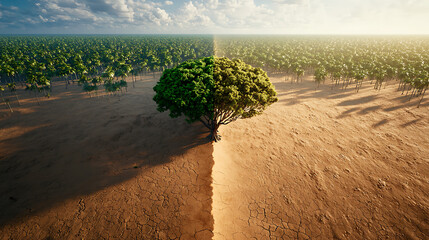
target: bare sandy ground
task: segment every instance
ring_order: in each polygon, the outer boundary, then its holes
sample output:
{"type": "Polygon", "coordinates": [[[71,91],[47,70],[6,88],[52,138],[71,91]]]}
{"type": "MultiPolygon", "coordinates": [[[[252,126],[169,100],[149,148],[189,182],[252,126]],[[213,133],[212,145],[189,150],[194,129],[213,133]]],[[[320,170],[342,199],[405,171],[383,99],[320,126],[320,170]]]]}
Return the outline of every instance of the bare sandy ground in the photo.
{"type": "Polygon", "coordinates": [[[152,98],[154,93],[152,89],[156,81],[150,75],[142,81],[137,81],[136,88],[128,87],[128,92],[122,97],[90,98],[75,85],[66,90],[62,84],[55,83],[52,99],[44,99],[40,106],[28,97],[28,93],[20,92],[22,108],[13,103],[15,112],[11,114],[1,105],[0,118],[0,239],[210,239],[212,235],[213,219],[211,215],[211,178],[213,146],[205,139],[208,132],[198,124],[190,125],[182,119],[171,119],[167,113],[159,113],[152,98]]]}
{"type": "Polygon", "coordinates": [[[397,85],[391,85],[376,92],[367,82],[358,94],[352,89],[332,89],[328,84],[315,90],[315,83],[308,80],[298,84],[292,84],[279,77],[272,77],[279,96],[279,102],[275,103],[263,114],[251,119],[240,120],[220,128],[222,141],[214,145],[213,194],[214,239],[429,239],[429,100],[425,100],[420,108],[416,108],[416,98],[409,102],[396,91],[397,85]]]}
{"type": "Polygon", "coordinates": [[[428,239],[429,232],[429,100],[424,100],[420,108],[416,108],[416,98],[410,101],[395,90],[398,85],[391,85],[376,92],[367,82],[358,94],[352,89],[331,89],[329,85],[323,85],[316,91],[314,83],[309,80],[294,85],[278,77],[271,77],[279,94],[279,101],[255,118],[237,121],[221,128],[222,141],[213,145],[206,140],[208,133],[200,124],[187,124],[183,118],[171,119],[167,113],[158,113],[152,98],[155,79],[148,76],[136,83],[136,88],[129,87],[126,95],[91,99],[76,86],[72,86],[66,91],[61,83],[55,83],[52,99],[44,99],[39,107],[26,93],[20,92],[23,106],[19,107],[13,102],[15,113],[10,114],[3,104],[0,113],[0,239],[212,239],[317,239],[383,239],[387,238],[410,239],[428,239]]]}

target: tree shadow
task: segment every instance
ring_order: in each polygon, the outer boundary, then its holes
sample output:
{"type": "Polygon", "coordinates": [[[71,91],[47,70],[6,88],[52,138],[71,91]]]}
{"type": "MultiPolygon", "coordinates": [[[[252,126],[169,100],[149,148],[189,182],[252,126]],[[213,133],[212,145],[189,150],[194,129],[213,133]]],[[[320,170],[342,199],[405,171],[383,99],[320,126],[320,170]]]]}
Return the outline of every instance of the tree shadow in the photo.
{"type": "MultiPolygon", "coordinates": [[[[413,99],[409,100],[409,98],[402,96],[394,99],[394,100],[396,103],[396,105],[391,107],[384,108],[383,111],[388,112],[394,111],[403,108],[413,108],[417,107],[419,99],[415,99],[413,102],[413,99]]],[[[429,106],[429,100],[427,99],[423,99],[419,106],[420,108],[429,106]]]]}
{"type": "Polygon", "coordinates": [[[375,111],[381,109],[381,106],[379,105],[374,105],[376,106],[372,106],[361,109],[358,113],[358,114],[363,115],[365,115],[373,111],[375,111]]]}
{"type": "MultiPolygon", "coordinates": [[[[273,83],[278,92],[277,96],[282,98],[278,101],[283,102],[287,105],[295,105],[301,103],[301,100],[308,99],[339,99],[348,97],[352,95],[356,94],[356,89],[352,87],[347,88],[343,89],[337,86],[333,88],[330,84],[323,84],[318,87],[316,83],[308,80],[304,80],[303,82],[296,83],[284,82],[282,81],[273,83]],[[290,98],[283,98],[286,96],[294,96],[290,98]]],[[[360,90],[371,87],[369,86],[362,86],[360,90]]]]}
{"type": "Polygon", "coordinates": [[[130,179],[150,168],[169,163],[176,156],[181,156],[191,149],[208,143],[208,132],[200,123],[188,124],[183,117],[172,119],[165,113],[158,113],[149,93],[144,96],[136,94],[119,100],[113,97],[110,101],[84,98],[82,94],[76,95],[72,98],[60,99],[42,103],[34,112],[25,114],[19,113],[0,119],[1,132],[11,136],[0,138],[0,210],[0,226],[18,221],[22,217],[39,213],[70,198],[82,195],[87,195],[130,179]],[[141,105],[139,110],[134,110],[141,105]]]}
{"type": "Polygon", "coordinates": [[[344,101],[339,103],[338,106],[348,106],[364,104],[364,103],[368,103],[377,99],[378,97],[374,95],[369,95],[371,96],[366,96],[355,99],[349,100],[344,101]]]}
{"type": "Polygon", "coordinates": [[[401,124],[400,126],[403,128],[413,125],[421,121],[423,119],[421,118],[417,118],[419,119],[415,119],[411,121],[401,124]]]}
{"type": "Polygon", "coordinates": [[[373,128],[377,128],[388,123],[390,121],[388,119],[384,119],[372,125],[373,128]]]}
{"type": "Polygon", "coordinates": [[[355,112],[356,112],[362,108],[359,107],[354,107],[345,111],[340,115],[336,118],[340,119],[343,118],[350,116],[350,114],[354,113],[355,112]]]}

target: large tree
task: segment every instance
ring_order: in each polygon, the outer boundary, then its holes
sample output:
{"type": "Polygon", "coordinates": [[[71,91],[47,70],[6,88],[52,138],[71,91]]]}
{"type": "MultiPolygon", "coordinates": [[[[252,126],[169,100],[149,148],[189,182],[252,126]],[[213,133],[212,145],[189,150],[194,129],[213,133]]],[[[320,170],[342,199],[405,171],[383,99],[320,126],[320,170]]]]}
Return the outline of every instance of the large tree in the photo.
{"type": "Polygon", "coordinates": [[[200,59],[187,61],[174,68],[165,70],[160,80],[154,88],[156,94],[154,98],[158,105],[158,110],[163,111],[170,110],[170,117],[178,117],[185,114],[187,122],[201,121],[211,131],[210,139],[216,141],[220,140],[218,133],[219,126],[223,124],[227,124],[240,118],[248,118],[254,116],[263,112],[267,106],[277,101],[275,90],[266,73],[259,68],[255,68],[237,59],[231,60],[227,58],[209,57],[200,59]]]}

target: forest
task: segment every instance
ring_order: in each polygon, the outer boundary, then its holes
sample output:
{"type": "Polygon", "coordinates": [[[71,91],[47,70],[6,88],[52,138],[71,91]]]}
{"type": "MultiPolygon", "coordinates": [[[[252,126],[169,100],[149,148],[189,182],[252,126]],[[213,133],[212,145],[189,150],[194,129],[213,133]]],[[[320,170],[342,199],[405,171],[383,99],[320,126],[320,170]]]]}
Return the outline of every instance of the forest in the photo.
{"type": "Polygon", "coordinates": [[[221,36],[199,35],[131,36],[0,36],[0,73],[2,85],[0,89],[3,93],[15,94],[17,86],[34,91],[36,97],[52,95],[51,80],[63,80],[67,86],[72,82],[79,82],[87,92],[96,91],[103,85],[106,92],[112,93],[121,90],[126,84],[123,79],[128,76],[134,77],[151,72],[158,72],[176,66],[183,61],[215,55],[241,59],[255,67],[259,67],[270,73],[280,73],[285,75],[285,81],[299,82],[305,74],[313,77],[317,85],[330,81],[333,87],[347,88],[354,87],[358,92],[363,82],[367,80],[374,84],[374,89],[380,89],[382,85],[393,81],[397,82],[400,92],[411,97],[418,96],[422,99],[429,85],[429,43],[428,37],[362,36],[345,36],[341,37],[325,36],[221,36]]]}

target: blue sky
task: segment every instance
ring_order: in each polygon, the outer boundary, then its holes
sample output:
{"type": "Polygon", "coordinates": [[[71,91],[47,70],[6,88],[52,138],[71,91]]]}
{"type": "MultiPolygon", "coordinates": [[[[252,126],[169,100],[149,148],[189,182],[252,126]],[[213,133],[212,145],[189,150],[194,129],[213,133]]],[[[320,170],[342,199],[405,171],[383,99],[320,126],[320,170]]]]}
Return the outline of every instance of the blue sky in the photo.
{"type": "Polygon", "coordinates": [[[165,34],[197,33],[202,34],[429,34],[429,0],[266,0],[182,0],[176,1],[166,0],[0,0],[0,34],[142,34],[146,33],[165,34]]]}

